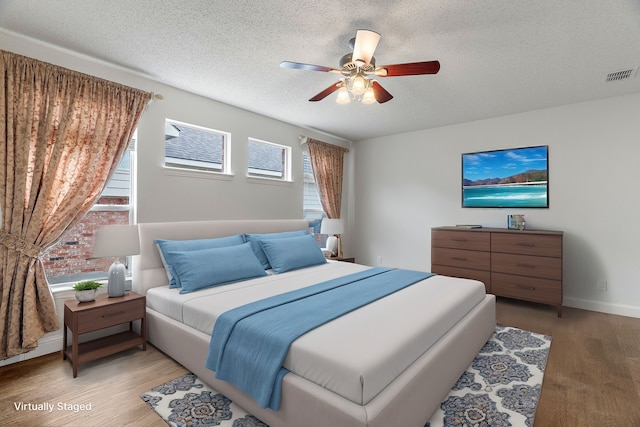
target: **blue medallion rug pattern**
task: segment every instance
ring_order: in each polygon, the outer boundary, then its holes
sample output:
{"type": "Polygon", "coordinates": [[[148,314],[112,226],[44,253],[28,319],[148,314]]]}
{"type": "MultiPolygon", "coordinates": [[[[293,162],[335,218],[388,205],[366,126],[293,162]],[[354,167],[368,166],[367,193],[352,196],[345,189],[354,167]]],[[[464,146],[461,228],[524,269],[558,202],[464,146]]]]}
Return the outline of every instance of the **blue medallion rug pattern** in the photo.
{"type": "Polygon", "coordinates": [[[487,342],[474,359],[471,365],[459,379],[425,427],[447,427],[452,426],[483,427],[532,426],[540,394],[544,371],[551,342],[551,337],[538,334],[511,327],[497,325],[495,335],[487,342]]]}
{"type": "Polygon", "coordinates": [[[258,419],[247,413],[224,396],[203,383],[196,375],[189,373],[157,387],[139,396],[166,421],[171,427],[209,427],[213,426],[230,427],[269,427],[258,419]]]}
{"type": "MultiPolygon", "coordinates": [[[[483,347],[470,366],[459,379],[425,427],[494,427],[521,426],[532,427],[551,341],[550,337],[511,327],[497,325],[495,334],[483,347]]],[[[223,395],[207,386],[194,375],[190,373],[155,388],[139,396],[171,426],[178,427],[269,427],[236,405],[223,395]]]]}

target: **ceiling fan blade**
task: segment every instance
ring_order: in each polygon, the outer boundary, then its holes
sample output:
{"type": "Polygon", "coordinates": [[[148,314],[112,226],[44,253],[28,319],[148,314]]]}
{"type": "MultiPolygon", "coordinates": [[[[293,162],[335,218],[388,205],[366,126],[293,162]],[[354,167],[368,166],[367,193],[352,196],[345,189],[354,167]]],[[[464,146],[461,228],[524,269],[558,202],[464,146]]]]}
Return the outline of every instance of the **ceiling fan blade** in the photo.
{"type": "Polygon", "coordinates": [[[376,80],[372,81],[372,86],[374,93],[374,95],[378,103],[383,103],[388,101],[392,99],[393,97],[388,91],[381,86],[376,80]]]}
{"type": "Polygon", "coordinates": [[[335,83],[313,97],[309,99],[309,101],[314,102],[319,101],[323,99],[335,91],[339,89],[342,84],[342,81],[338,81],[340,82],[335,83]]]}
{"type": "Polygon", "coordinates": [[[280,68],[296,69],[300,69],[309,71],[332,72],[341,72],[341,70],[335,68],[329,67],[310,64],[299,63],[297,62],[284,61],[280,63],[280,68]]]}
{"type": "Polygon", "coordinates": [[[440,65],[439,61],[425,61],[423,62],[408,63],[402,64],[385,65],[376,68],[375,75],[381,77],[406,76],[413,75],[436,74],[440,70],[440,65]]]}
{"type": "Polygon", "coordinates": [[[352,61],[360,66],[369,64],[370,63],[381,36],[376,32],[369,30],[357,30],[352,57],[352,61]]]}

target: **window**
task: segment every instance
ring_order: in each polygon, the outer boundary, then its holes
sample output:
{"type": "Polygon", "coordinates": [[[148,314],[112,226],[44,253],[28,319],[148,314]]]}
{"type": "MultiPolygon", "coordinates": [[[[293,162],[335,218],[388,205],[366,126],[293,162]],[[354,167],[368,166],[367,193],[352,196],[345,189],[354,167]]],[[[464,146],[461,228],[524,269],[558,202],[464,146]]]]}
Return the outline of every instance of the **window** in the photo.
{"type": "MultiPolygon", "coordinates": [[[[133,207],[132,184],[135,173],[135,147],[137,136],[135,133],[133,139],[114,173],[97,201],[88,213],[73,227],[66,232],[60,240],[45,253],[42,259],[49,284],[71,283],[83,280],[106,278],[109,267],[114,262],[115,258],[92,258],[93,243],[95,230],[105,225],[116,224],[131,224],[133,219],[133,207]]],[[[129,265],[126,261],[127,275],[130,276],[129,265]]]]}
{"type": "Polygon", "coordinates": [[[229,146],[230,134],[215,130],[167,119],[165,119],[165,166],[176,168],[215,172],[229,174],[229,146]]]}
{"type": "Polygon", "coordinates": [[[290,165],[291,151],[290,147],[276,144],[251,138],[248,139],[248,176],[252,177],[273,179],[285,181],[291,181],[290,165]]]}
{"type": "Polygon", "coordinates": [[[326,237],[319,234],[322,219],[326,216],[323,210],[315,180],[309,155],[306,149],[303,153],[303,180],[304,184],[303,197],[303,218],[308,220],[310,231],[315,234],[319,240],[319,244],[322,246],[326,237]]]}

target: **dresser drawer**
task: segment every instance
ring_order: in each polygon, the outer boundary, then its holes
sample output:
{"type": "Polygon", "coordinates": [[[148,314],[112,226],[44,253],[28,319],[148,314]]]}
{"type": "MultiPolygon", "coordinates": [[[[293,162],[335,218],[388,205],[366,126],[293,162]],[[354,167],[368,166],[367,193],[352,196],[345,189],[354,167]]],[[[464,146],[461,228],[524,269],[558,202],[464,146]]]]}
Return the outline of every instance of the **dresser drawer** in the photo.
{"type": "Polygon", "coordinates": [[[562,237],[553,235],[542,235],[519,233],[515,232],[513,233],[492,233],[491,244],[491,251],[495,252],[552,257],[562,257],[562,237]]]}
{"type": "Polygon", "coordinates": [[[80,334],[87,332],[98,330],[111,326],[129,322],[139,319],[143,316],[145,308],[145,301],[143,297],[135,300],[125,301],[117,304],[102,306],[97,309],[89,309],[78,312],[78,329],[77,333],[80,334]]]}
{"type": "Polygon", "coordinates": [[[490,233],[467,231],[432,230],[432,246],[435,247],[484,251],[490,251],[490,233]]]}
{"type": "Polygon", "coordinates": [[[442,275],[453,277],[463,278],[477,280],[481,282],[485,285],[485,289],[487,293],[491,293],[490,275],[491,277],[490,271],[475,270],[448,266],[438,265],[432,265],[431,272],[442,275]]]}
{"type": "Polygon", "coordinates": [[[517,275],[543,278],[555,280],[562,280],[562,258],[555,258],[531,256],[500,253],[493,253],[491,261],[492,267],[490,271],[517,275]]]}
{"type": "Polygon", "coordinates": [[[562,302],[562,289],[561,282],[556,280],[543,279],[498,273],[491,273],[491,292],[496,295],[544,303],[560,305],[562,302]]]}
{"type": "Polygon", "coordinates": [[[442,248],[432,248],[432,265],[442,265],[467,269],[484,270],[490,270],[490,252],[469,251],[465,250],[442,248]]]}

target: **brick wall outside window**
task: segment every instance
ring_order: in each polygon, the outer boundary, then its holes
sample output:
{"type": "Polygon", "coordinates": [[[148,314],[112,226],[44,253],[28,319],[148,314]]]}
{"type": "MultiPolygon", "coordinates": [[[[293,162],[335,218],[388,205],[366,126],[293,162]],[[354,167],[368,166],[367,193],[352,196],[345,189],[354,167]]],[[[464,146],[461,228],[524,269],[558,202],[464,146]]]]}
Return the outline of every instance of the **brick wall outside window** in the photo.
{"type": "MultiPolygon", "coordinates": [[[[75,282],[83,280],[106,278],[109,267],[117,258],[92,258],[92,254],[95,231],[102,226],[113,224],[129,224],[130,215],[129,211],[92,210],[86,214],[84,218],[71,229],[67,231],[60,241],[48,250],[42,258],[48,280],[50,284],[70,282],[75,282]]],[[[99,200],[99,204],[120,205],[127,205],[127,198],[104,197],[99,200]]]]}

